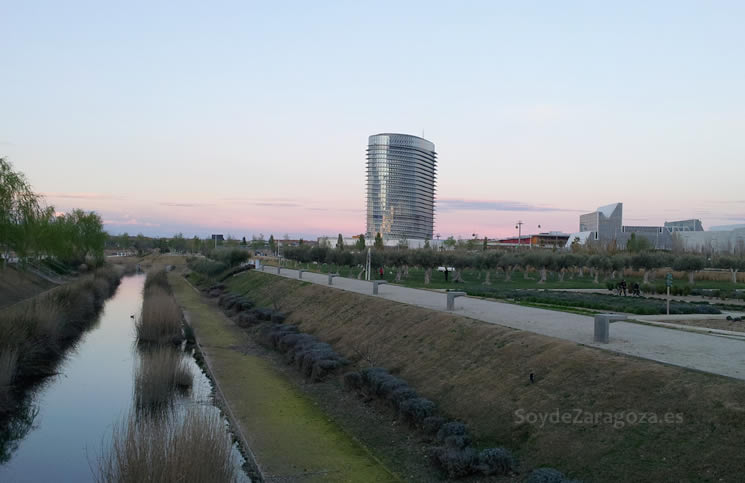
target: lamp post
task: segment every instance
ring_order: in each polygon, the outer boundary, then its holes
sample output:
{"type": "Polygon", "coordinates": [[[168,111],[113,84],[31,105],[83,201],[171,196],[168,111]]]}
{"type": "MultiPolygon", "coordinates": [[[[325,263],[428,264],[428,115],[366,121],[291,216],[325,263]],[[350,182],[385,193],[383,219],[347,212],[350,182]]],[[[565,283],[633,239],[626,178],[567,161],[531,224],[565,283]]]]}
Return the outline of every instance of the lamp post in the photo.
{"type": "Polygon", "coordinates": [[[515,228],[518,229],[518,240],[517,238],[518,245],[518,249],[521,242],[521,229],[523,222],[520,220],[517,221],[515,228]]]}

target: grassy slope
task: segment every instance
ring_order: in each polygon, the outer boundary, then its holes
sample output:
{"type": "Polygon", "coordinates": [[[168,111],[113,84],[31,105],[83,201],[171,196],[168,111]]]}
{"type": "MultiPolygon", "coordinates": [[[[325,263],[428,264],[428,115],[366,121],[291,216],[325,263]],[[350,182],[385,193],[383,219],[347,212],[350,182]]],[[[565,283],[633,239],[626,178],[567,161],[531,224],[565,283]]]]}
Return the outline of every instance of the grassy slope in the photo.
{"type": "Polygon", "coordinates": [[[0,308],[6,307],[25,299],[38,295],[38,294],[56,286],[56,285],[32,273],[20,271],[13,267],[8,266],[4,269],[0,268],[0,308]]]}
{"type": "Polygon", "coordinates": [[[239,421],[263,471],[268,475],[304,475],[303,480],[380,482],[396,480],[385,468],[372,458],[368,452],[327,418],[325,414],[264,360],[256,356],[244,354],[240,349],[247,337],[242,331],[213,306],[207,304],[181,277],[171,275],[170,280],[178,301],[190,315],[197,336],[235,416],[239,421]]]}
{"type": "Polygon", "coordinates": [[[441,409],[468,422],[482,445],[500,444],[519,452],[523,470],[545,465],[556,467],[588,481],[662,481],[739,480],[745,468],[745,461],[740,454],[745,425],[745,383],[642,360],[456,316],[252,271],[229,280],[233,290],[246,293],[260,305],[276,304],[291,315],[288,320],[331,344],[350,357],[356,348],[365,345],[376,348],[381,365],[395,371],[438,404],[441,409]],[[675,425],[636,425],[617,428],[604,424],[547,424],[543,427],[516,423],[514,413],[519,408],[535,412],[570,411],[577,407],[585,411],[683,413],[684,423],[675,425]],[[536,372],[537,384],[529,384],[528,373],[536,372]]]}

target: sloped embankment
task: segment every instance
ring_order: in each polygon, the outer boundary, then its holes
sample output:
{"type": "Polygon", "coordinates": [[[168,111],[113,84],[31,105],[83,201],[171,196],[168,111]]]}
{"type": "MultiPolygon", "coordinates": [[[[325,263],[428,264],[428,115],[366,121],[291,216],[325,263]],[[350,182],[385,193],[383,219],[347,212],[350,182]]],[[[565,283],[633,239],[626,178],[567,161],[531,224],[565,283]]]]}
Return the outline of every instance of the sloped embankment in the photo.
{"type": "Polygon", "coordinates": [[[353,360],[361,354],[410,382],[420,394],[435,401],[442,412],[467,422],[480,445],[503,445],[518,454],[523,472],[539,466],[552,466],[581,479],[603,481],[667,481],[695,479],[738,480],[745,469],[745,461],[740,456],[740,443],[745,430],[745,386],[742,382],[647,361],[453,315],[251,271],[228,280],[229,288],[264,306],[275,306],[289,315],[287,321],[333,345],[335,349],[353,360]],[[535,383],[530,382],[529,373],[535,373],[535,383]]]}

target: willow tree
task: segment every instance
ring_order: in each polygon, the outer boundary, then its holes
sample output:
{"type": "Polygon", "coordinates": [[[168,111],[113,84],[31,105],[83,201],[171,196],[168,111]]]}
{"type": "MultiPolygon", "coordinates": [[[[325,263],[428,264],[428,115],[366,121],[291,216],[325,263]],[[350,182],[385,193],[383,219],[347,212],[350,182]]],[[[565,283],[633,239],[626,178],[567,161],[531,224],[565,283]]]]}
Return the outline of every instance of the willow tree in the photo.
{"type": "Polygon", "coordinates": [[[14,171],[12,164],[0,157],[0,247],[4,256],[4,261],[8,258],[10,252],[14,251],[20,255],[27,251],[29,225],[34,221],[40,210],[39,197],[32,190],[23,173],[14,171]]]}

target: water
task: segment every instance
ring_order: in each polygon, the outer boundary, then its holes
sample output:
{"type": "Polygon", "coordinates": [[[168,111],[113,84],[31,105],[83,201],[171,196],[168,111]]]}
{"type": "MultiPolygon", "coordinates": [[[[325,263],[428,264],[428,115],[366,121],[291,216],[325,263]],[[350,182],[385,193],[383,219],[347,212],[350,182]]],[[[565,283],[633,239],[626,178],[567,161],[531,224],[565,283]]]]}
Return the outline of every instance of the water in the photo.
{"type": "MultiPolygon", "coordinates": [[[[58,375],[48,380],[31,398],[30,409],[38,411],[30,429],[6,463],[0,466],[0,482],[80,482],[93,481],[97,458],[110,436],[113,425],[119,422],[129,413],[133,398],[133,374],[137,356],[132,315],[139,314],[142,302],[142,291],[145,275],[135,275],[123,279],[114,296],[107,301],[96,325],[86,333],[60,366],[58,375]]],[[[178,405],[196,404],[213,406],[212,388],[209,380],[191,357],[190,364],[195,380],[190,394],[179,399],[178,405]]],[[[236,465],[241,465],[243,461],[235,445],[233,457],[236,465]]]]}

